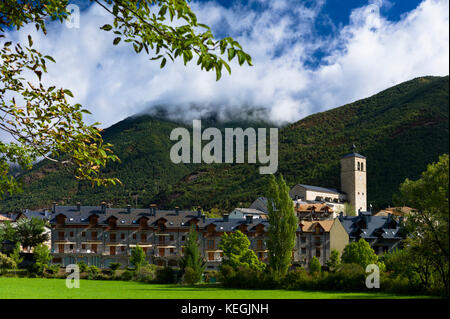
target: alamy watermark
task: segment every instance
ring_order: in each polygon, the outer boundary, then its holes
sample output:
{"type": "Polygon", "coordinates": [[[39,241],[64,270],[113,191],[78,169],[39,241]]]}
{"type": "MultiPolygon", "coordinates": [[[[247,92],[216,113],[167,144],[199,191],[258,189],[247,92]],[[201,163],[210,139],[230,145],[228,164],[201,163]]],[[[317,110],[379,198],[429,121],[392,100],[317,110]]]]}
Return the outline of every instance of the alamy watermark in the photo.
{"type": "Polygon", "coordinates": [[[370,274],[366,277],[366,287],[370,289],[375,288],[380,288],[380,271],[378,265],[373,264],[369,264],[366,268],[365,272],[370,274]]]}
{"type": "Polygon", "coordinates": [[[67,4],[66,10],[71,13],[69,14],[71,15],[67,16],[65,23],[67,28],[80,28],[80,9],[78,5],[73,4],[69,4],[68,6],[67,4]]]}
{"type": "MultiPolygon", "coordinates": [[[[257,131],[253,128],[225,128],[224,146],[225,150],[224,163],[244,163],[245,159],[245,139],[247,139],[247,163],[257,163],[257,159],[260,164],[267,165],[259,167],[259,174],[275,174],[278,168],[278,128],[269,128],[269,149],[267,149],[267,128],[258,128],[257,131]]],[[[192,139],[192,153],[191,150],[191,136],[189,131],[185,128],[176,128],[171,131],[170,140],[178,142],[173,145],[170,151],[170,159],[174,163],[223,163],[223,138],[222,133],[218,128],[208,127],[202,133],[201,120],[193,120],[192,139]],[[202,141],[211,141],[205,145],[202,147],[202,141]]]]}
{"type": "Polygon", "coordinates": [[[70,273],[66,278],[66,287],[70,289],[75,288],[80,288],[80,275],[79,266],[75,264],[70,264],[66,266],[66,272],[70,273]]]}

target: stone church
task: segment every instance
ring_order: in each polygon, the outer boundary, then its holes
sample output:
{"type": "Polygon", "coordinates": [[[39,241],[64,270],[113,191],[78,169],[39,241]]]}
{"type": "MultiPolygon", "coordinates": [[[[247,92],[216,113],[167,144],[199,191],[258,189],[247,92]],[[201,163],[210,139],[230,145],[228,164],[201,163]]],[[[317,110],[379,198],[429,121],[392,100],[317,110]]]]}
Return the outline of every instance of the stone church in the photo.
{"type": "Polygon", "coordinates": [[[340,190],[302,184],[295,185],[290,191],[290,196],[293,199],[298,211],[303,210],[302,206],[306,209],[314,209],[314,204],[318,204],[323,203],[330,207],[333,212],[333,218],[341,212],[347,214],[345,203],[349,203],[356,212],[363,211],[367,211],[367,190],[366,192],[367,183],[366,170],[367,172],[366,157],[355,152],[355,146],[353,146],[351,153],[343,155],[340,160],[340,173],[341,185],[340,190]]]}

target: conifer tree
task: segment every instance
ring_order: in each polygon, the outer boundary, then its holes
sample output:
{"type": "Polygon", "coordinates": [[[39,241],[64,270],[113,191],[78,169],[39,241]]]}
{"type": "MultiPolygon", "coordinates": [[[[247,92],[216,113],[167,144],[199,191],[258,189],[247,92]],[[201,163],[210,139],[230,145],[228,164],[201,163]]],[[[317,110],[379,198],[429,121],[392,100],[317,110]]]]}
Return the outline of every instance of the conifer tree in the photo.
{"type": "Polygon", "coordinates": [[[269,224],[268,239],[267,243],[269,252],[269,266],[275,278],[280,279],[286,274],[291,263],[292,252],[295,244],[295,236],[298,225],[298,220],[294,211],[293,202],[289,195],[289,190],[281,174],[278,179],[271,175],[267,195],[269,212],[268,217],[269,224]]]}
{"type": "Polygon", "coordinates": [[[205,268],[205,262],[200,252],[198,244],[198,235],[193,224],[188,235],[187,245],[185,247],[184,254],[179,263],[182,272],[184,275],[188,267],[190,268],[189,273],[189,284],[193,284],[200,281],[205,268]]]}

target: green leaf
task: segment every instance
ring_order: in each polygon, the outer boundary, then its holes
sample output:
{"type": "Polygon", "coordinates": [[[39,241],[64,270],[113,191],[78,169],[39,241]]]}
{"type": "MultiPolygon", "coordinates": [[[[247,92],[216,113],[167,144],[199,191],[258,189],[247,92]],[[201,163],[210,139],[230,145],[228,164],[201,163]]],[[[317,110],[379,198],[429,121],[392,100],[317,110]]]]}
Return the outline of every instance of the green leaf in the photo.
{"type": "Polygon", "coordinates": [[[163,68],[165,66],[166,62],[166,58],[163,58],[161,63],[160,68],[163,68]]]}
{"type": "Polygon", "coordinates": [[[113,41],[113,45],[117,45],[121,40],[121,38],[120,37],[116,37],[113,41]]]}
{"type": "Polygon", "coordinates": [[[46,55],[48,56],[44,56],[45,58],[55,63],[56,63],[54,59],[50,56],[46,55]]]}
{"type": "Polygon", "coordinates": [[[108,24],[103,25],[100,29],[102,29],[106,31],[110,31],[112,28],[112,26],[108,24]]]}
{"type": "Polygon", "coordinates": [[[30,48],[33,44],[32,38],[29,34],[28,36],[28,40],[30,48]]]}
{"type": "Polygon", "coordinates": [[[231,61],[234,57],[236,53],[235,49],[233,48],[229,48],[228,51],[228,60],[231,61]]]}

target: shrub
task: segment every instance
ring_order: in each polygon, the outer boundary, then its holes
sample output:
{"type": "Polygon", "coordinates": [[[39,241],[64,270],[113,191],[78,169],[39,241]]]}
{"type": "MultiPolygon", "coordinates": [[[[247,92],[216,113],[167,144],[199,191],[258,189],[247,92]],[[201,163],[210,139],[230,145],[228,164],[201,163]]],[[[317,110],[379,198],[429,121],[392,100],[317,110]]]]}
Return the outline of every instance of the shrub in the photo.
{"type": "Polygon", "coordinates": [[[46,267],[46,265],[39,262],[37,262],[30,264],[27,268],[32,278],[33,277],[42,276],[46,267]]]}
{"type": "Polygon", "coordinates": [[[109,264],[109,268],[111,269],[112,273],[115,277],[116,274],[116,271],[121,267],[121,263],[117,262],[113,262],[109,264]]]}
{"type": "Polygon", "coordinates": [[[134,274],[134,279],[141,282],[145,282],[149,283],[154,281],[156,278],[157,266],[152,264],[146,264],[148,265],[141,266],[138,270],[134,271],[133,276],[134,274]]]}
{"type": "Polygon", "coordinates": [[[88,267],[88,265],[83,261],[78,262],[77,264],[79,268],[80,273],[86,272],[88,267]]]}
{"type": "Polygon", "coordinates": [[[156,270],[156,282],[163,284],[168,284],[175,283],[176,279],[176,275],[174,270],[170,267],[164,267],[156,270]]]}
{"type": "Polygon", "coordinates": [[[18,266],[17,265],[12,258],[9,257],[4,254],[0,253],[0,272],[4,273],[3,272],[8,269],[14,269],[18,266]]]}
{"type": "Polygon", "coordinates": [[[193,285],[199,281],[198,278],[198,274],[194,269],[190,267],[186,267],[184,271],[183,280],[183,282],[189,284],[189,285],[193,285]]]}
{"type": "Polygon", "coordinates": [[[134,271],[132,270],[127,269],[119,276],[120,280],[127,281],[129,281],[133,279],[134,277],[134,271]]]}
{"type": "Polygon", "coordinates": [[[348,291],[357,291],[366,290],[367,288],[365,284],[366,274],[364,269],[361,265],[357,264],[341,264],[337,269],[335,273],[322,278],[322,282],[319,284],[321,289],[331,290],[348,291]]]}
{"type": "Polygon", "coordinates": [[[321,271],[321,266],[320,262],[318,258],[314,256],[309,262],[309,272],[312,274],[316,273],[320,273],[321,271]]]}
{"type": "Polygon", "coordinates": [[[48,266],[46,270],[49,274],[53,275],[57,275],[59,272],[60,268],[60,264],[54,264],[49,266],[48,266]]]}
{"type": "Polygon", "coordinates": [[[100,272],[99,268],[94,265],[87,267],[88,277],[88,279],[95,279],[96,277],[99,273],[100,272]]]}

